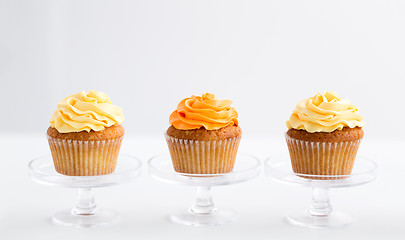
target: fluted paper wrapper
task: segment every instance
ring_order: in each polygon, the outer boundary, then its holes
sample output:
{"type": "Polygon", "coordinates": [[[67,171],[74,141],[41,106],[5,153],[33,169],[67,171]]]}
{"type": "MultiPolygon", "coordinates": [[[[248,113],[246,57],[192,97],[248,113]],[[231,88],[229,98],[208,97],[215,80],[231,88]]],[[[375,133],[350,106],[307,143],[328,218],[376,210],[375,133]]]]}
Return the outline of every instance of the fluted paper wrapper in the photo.
{"type": "Polygon", "coordinates": [[[239,144],[241,138],[239,137],[221,140],[207,141],[202,141],[182,139],[176,138],[166,135],[165,136],[171,156],[174,168],[176,172],[194,174],[214,174],[231,172],[233,169],[239,144]]]}
{"type": "MultiPolygon", "coordinates": [[[[350,175],[352,171],[357,152],[361,141],[361,139],[353,141],[337,142],[321,142],[298,140],[286,135],[286,139],[290,155],[293,171],[298,174],[313,175],[350,175]]],[[[306,176],[300,176],[302,177],[312,179],[334,179],[345,178],[343,177],[328,177],[306,176]]]]}
{"type": "Polygon", "coordinates": [[[48,136],[48,140],[50,147],[55,168],[58,173],[71,176],[87,176],[104,175],[112,173],[115,170],[121,144],[123,137],[108,140],[96,141],[69,140],[65,139],[58,139],[48,136]]]}

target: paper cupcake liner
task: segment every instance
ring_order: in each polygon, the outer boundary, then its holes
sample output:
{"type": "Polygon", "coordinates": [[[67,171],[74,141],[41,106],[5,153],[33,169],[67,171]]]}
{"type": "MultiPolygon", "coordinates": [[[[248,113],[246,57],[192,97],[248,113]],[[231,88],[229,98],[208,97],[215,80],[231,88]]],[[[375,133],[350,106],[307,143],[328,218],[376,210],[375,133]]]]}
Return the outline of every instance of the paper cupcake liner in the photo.
{"type": "Polygon", "coordinates": [[[165,136],[171,156],[174,168],[176,172],[194,174],[214,174],[231,172],[233,169],[239,144],[241,138],[239,137],[221,140],[207,141],[202,141],[182,139],[172,137],[165,134],[165,136]]]}
{"type": "Polygon", "coordinates": [[[87,176],[104,175],[112,173],[115,169],[120,148],[123,137],[108,140],[94,141],[71,140],[63,139],[58,139],[47,136],[55,168],[58,173],[71,176],[87,176]]]}
{"type": "MultiPolygon", "coordinates": [[[[298,140],[286,135],[286,139],[290,155],[292,167],[294,172],[299,174],[314,175],[350,175],[352,171],[357,152],[361,141],[361,139],[353,141],[337,142],[321,142],[298,140]]],[[[344,178],[342,177],[331,177],[301,176],[303,177],[313,179],[331,179],[344,178]]]]}

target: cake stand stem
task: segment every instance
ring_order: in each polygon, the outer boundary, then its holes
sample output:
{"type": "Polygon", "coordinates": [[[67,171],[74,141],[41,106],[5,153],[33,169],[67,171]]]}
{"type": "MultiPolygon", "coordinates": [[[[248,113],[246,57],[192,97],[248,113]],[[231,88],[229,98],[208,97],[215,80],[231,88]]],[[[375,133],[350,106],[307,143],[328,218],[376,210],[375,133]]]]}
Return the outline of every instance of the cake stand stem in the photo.
{"type": "Polygon", "coordinates": [[[212,199],[211,187],[201,186],[197,186],[196,189],[196,194],[195,201],[193,205],[190,210],[194,213],[197,214],[211,214],[217,210],[212,199]]]}
{"type": "Polygon", "coordinates": [[[94,194],[91,188],[79,188],[78,190],[78,194],[77,198],[76,205],[72,210],[72,214],[77,215],[94,215],[98,213],[98,208],[95,202],[95,199],[94,194]]]}
{"type": "Polygon", "coordinates": [[[313,187],[313,198],[310,206],[308,210],[308,213],[312,216],[322,217],[323,216],[329,216],[332,211],[332,205],[330,204],[329,197],[329,188],[323,187],[313,187]]]}

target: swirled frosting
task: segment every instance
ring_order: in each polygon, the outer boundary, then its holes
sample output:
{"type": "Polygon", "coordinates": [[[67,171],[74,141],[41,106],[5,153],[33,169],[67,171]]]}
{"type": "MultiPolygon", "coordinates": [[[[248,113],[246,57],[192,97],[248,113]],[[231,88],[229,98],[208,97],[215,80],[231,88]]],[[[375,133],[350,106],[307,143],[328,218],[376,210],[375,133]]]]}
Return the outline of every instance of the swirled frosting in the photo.
{"type": "Polygon", "coordinates": [[[124,119],[122,109],[112,104],[110,98],[105,94],[98,91],[91,90],[87,93],[83,91],[67,97],[58,103],[57,109],[53,114],[50,120],[51,127],[56,128],[61,133],[76,132],[85,131],[90,132],[91,130],[100,131],[108,127],[121,124],[124,119]]]}
{"type": "Polygon", "coordinates": [[[335,130],[340,130],[346,127],[354,128],[355,127],[363,127],[364,125],[363,117],[358,112],[358,108],[351,104],[349,100],[341,99],[336,93],[325,91],[323,94],[319,93],[313,97],[303,100],[298,103],[291,116],[289,121],[286,124],[289,129],[305,130],[310,133],[319,132],[332,132],[335,130]]]}
{"type": "Polygon", "coordinates": [[[230,100],[216,100],[214,94],[206,93],[201,96],[191,96],[193,97],[183,99],[178,105],[176,110],[172,112],[169,119],[169,123],[177,129],[184,130],[197,129],[203,127],[208,130],[216,130],[231,125],[238,125],[238,119],[237,121],[238,114],[236,110],[231,107],[232,101],[230,100]]]}

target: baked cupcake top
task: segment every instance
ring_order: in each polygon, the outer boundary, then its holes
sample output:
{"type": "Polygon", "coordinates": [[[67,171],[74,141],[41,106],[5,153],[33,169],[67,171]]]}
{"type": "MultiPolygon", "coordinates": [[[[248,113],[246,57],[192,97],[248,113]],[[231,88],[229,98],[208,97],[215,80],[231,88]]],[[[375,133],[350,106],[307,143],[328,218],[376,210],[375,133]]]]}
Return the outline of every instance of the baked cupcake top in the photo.
{"type": "Polygon", "coordinates": [[[358,109],[347,100],[339,97],[336,93],[325,91],[324,93],[320,93],[308,99],[305,99],[299,102],[290,117],[290,120],[286,122],[288,129],[305,130],[310,133],[319,132],[332,132],[336,130],[341,130],[345,127],[353,128],[358,127],[363,127],[364,125],[363,117],[358,113],[358,109]]]}
{"type": "Polygon", "coordinates": [[[107,127],[120,125],[124,120],[122,109],[112,104],[110,98],[104,93],[97,91],[91,90],[87,93],[83,91],[67,97],[58,103],[57,109],[53,114],[50,120],[50,125],[61,133],[66,133],[86,131],[88,132],[92,131],[99,131],[103,130],[107,127]]]}
{"type": "Polygon", "coordinates": [[[208,93],[206,93],[201,96],[193,96],[183,99],[178,105],[176,110],[171,113],[169,120],[170,124],[177,129],[184,130],[198,129],[203,127],[207,130],[215,130],[232,125],[238,125],[238,119],[237,121],[238,114],[236,110],[231,107],[232,101],[230,100],[219,100],[215,99],[215,95],[208,93]]]}

